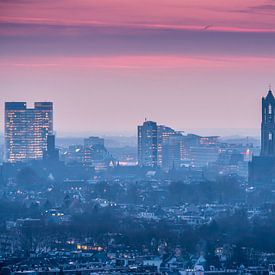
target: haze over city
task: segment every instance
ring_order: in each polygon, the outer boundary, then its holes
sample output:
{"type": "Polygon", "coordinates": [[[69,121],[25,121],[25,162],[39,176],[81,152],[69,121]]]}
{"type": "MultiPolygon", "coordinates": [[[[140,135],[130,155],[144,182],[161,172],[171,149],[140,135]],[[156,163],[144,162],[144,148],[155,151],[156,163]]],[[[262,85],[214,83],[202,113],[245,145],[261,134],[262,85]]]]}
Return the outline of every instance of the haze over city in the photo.
{"type": "Polygon", "coordinates": [[[275,45],[275,0],[0,0],[0,265],[0,274],[7,275],[131,275],[275,275],[275,45]]]}
{"type": "Polygon", "coordinates": [[[0,5],[0,67],[1,71],[0,80],[1,98],[0,111],[2,116],[4,101],[53,101],[55,105],[55,130],[60,133],[76,134],[80,132],[121,133],[135,134],[137,124],[142,122],[145,117],[182,130],[191,129],[213,129],[212,134],[229,134],[257,135],[260,121],[260,98],[268,89],[269,84],[274,84],[275,54],[274,50],[275,36],[275,4],[272,0],[242,1],[182,1],[172,0],[128,1],[124,0],[78,1],[33,1],[1,0],[0,5]],[[235,130],[225,132],[225,128],[235,130]]]}

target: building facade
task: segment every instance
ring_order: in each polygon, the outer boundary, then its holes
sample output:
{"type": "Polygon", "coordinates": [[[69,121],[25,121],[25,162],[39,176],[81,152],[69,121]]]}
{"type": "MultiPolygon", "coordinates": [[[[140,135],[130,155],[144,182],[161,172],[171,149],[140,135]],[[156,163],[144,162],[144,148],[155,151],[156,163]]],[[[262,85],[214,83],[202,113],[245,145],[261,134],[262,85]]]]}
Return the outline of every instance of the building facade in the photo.
{"type": "Polygon", "coordinates": [[[187,162],[191,163],[193,166],[200,167],[204,166],[211,162],[216,161],[219,155],[218,138],[217,136],[202,137],[197,135],[191,134],[186,135],[180,131],[176,131],[173,129],[164,125],[159,125],[155,122],[149,121],[145,121],[142,126],[138,126],[138,160],[139,166],[158,167],[165,171],[168,171],[172,169],[179,169],[187,162]]]}
{"type": "Polygon", "coordinates": [[[84,140],[84,152],[83,163],[85,167],[88,167],[93,168],[98,172],[107,170],[112,160],[112,158],[106,148],[104,143],[104,139],[99,137],[90,137],[85,139],[84,140]]]}
{"type": "Polygon", "coordinates": [[[274,157],[275,155],[275,99],[273,95],[271,90],[270,89],[267,95],[267,96],[262,98],[262,113],[261,134],[261,156],[269,156],[274,157]]]}
{"type": "Polygon", "coordinates": [[[9,162],[13,162],[43,159],[43,153],[47,148],[47,136],[53,132],[53,102],[37,102],[34,104],[34,108],[27,108],[26,102],[5,102],[5,107],[5,161],[9,162]]]}
{"type": "Polygon", "coordinates": [[[269,185],[275,183],[275,99],[271,90],[269,90],[267,96],[262,98],[262,112],[261,135],[261,151],[260,156],[254,156],[249,164],[249,183],[253,185],[269,185]]]}
{"type": "Polygon", "coordinates": [[[158,130],[157,123],[152,121],[145,121],[142,126],[138,126],[138,162],[139,166],[157,167],[158,163],[158,130]]]}
{"type": "Polygon", "coordinates": [[[55,141],[55,135],[51,134],[48,134],[47,139],[47,148],[43,153],[43,157],[44,161],[52,162],[56,162],[59,161],[59,149],[56,148],[55,141]]]}
{"type": "Polygon", "coordinates": [[[170,137],[176,135],[176,131],[169,127],[163,125],[159,125],[157,130],[158,132],[157,136],[158,138],[158,165],[159,167],[163,167],[165,162],[165,158],[167,154],[167,145],[168,147],[170,137]]]}
{"type": "Polygon", "coordinates": [[[177,132],[174,133],[176,134],[169,136],[167,142],[163,143],[162,148],[162,164],[161,166],[164,171],[167,171],[171,169],[177,169],[181,167],[182,162],[183,158],[184,146],[184,137],[181,133],[177,132]]]}

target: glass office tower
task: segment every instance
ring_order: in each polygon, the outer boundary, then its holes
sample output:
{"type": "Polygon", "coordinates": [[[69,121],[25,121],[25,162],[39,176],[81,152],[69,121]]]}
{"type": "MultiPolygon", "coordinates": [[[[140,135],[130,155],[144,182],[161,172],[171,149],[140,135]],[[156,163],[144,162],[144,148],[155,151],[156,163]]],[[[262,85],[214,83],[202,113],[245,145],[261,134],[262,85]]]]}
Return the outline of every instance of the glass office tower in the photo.
{"type": "Polygon", "coordinates": [[[42,159],[43,157],[43,152],[47,147],[47,138],[49,134],[52,134],[53,130],[53,102],[37,102],[34,104],[34,108],[27,108],[26,102],[5,102],[5,160],[9,162],[13,162],[42,159]]]}

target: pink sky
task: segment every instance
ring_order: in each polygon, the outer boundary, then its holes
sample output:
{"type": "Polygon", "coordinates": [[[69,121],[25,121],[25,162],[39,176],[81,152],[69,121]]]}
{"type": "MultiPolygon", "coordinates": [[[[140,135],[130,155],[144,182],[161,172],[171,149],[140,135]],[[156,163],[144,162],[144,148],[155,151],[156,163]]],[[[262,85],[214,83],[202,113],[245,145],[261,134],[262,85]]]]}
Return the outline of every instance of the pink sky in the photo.
{"type": "Polygon", "coordinates": [[[128,132],[135,133],[136,127],[146,117],[182,130],[189,128],[260,128],[260,99],[267,91],[269,83],[274,84],[275,56],[275,0],[238,0],[232,1],[188,0],[61,0],[57,1],[49,0],[42,1],[32,0],[0,0],[0,85],[2,102],[0,110],[2,116],[4,101],[24,100],[32,102],[36,100],[52,100],[55,105],[55,128],[59,133],[100,132],[128,132]]]}
{"type": "Polygon", "coordinates": [[[23,1],[13,0],[1,0],[1,22],[17,23],[24,24],[28,23],[35,24],[51,24],[71,26],[87,25],[90,26],[140,26],[160,28],[179,28],[188,27],[193,28],[209,26],[214,29],[232,29],[237,31],[238,29],[255,30],[274,30],[275,24],[273,19],[274,13],[274,1],[258,0],[236,0],[232,1],[224,0],[215,1],[211,0],[130,0],[61,0],[57,1],[51,0],[40,1],[32,0],[23,1]]]}

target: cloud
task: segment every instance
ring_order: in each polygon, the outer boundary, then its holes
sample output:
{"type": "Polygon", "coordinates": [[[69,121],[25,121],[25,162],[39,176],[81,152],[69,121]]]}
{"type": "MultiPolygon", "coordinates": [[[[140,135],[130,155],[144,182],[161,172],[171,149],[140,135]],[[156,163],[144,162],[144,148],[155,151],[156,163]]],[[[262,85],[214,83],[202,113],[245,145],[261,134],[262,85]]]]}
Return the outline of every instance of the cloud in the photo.
{"type": "Polygon", "coordinates": [[[206,30],[212,30],[213,25],[216,31],[243,32],[261,32],[275,30],[275,24],[270,21],[260,17],[252,21],[239,15],[240,12],[251,14],[260,11],[265,11],[274,10],[274,4],[266,4],[265,0],[250,1],[250,3],[260,3],[260,4],[250,7],[242,1],[230,1],[220,0],[218,5],[215,1],[207,0],[194,0],[194,2],[175,0],[134,0],[130,1],[126,0],[104,0],[98,1],[92,0],[88,1],[82,0],[63,0],[57,1],[47,0],[43,1],[25,0],[21,1],[15,0],[8,1],[2,0],[2,10],[0,18],[0,22],[5,23],[30,24],[46,25],[77,26],[96,26],[120,28],[126,27],[131,28],[176,29],[184,29],[200,30],[207,26],[206,30]],[[266,24],[261,24],[259,20],[266,24]]]}
{"type": "MultiPolygon", "coordinates": [[[[275,14],[275,5],[273,4],[264,4],[260,5],[252,6],[242,9],[236,9],[231,11],[231,12],[236,13],[242,13],[250,15],[252,14],[261,15],[265,15],[274,16],[275,14]]],[[[264,19],[263,22],[265,21],[264,19]]]]}
{"type": "MultiPolygon", "coordinates": [[[[199,55],[204,54],[274,56],[275,30],[274,20],[256,15],[251,21],[249,14],[243,15],[229,8],[238,6],[240,11],[266,10],[275,5],[269,4],[262,0],[257,0],[260,4],[248,8],[242,1],[234,1],[234,5],[230,2],[222,0],[218,6],[215,1],[203,0],[197,0],[191,3],[175,0],[165,0],[161,1],[151,0],[127,1],[123,0],[79,1],[68,0],[52,1],[48,0],[44,1],[25,0],[21,2],[16,0],[8,1],[2,1],[3,11],[0,16],[0,39],[1,45],[0,56],[61,56],[88,55],[150,55],[154,54],[159,55],[199,55]],[[143,9],[146,1],[147,9],[143,9]]],[[[249,3],[257,3],[253,0],[249,3]]]]}
{"type": "Polygon", "coordinates": [[[56,24],[47,25],[34,23],[23,24],[0,24],[1,43],[0,52],[0,56],[49,56],[102,55],[159,55],[202,55],[206,54],[213,55],[239,55],[274,56],[275,33],[273,31],[267,32],[254,32],[222,30],[213,25],[204,27],[187,29],[175,28],[166,28],[162,26],[155,26],[147,25],[134,28],[126,25],[122,27],[106,26],[67,26],[56,24]]]}
{"type": "Polygon", "coordinates": [[[250,10],[261,11],[275,11],[275,5],[269,4],[265,4],[267,5],[262,5],[254,6],[249,8],[250,10]]]}
{"type": "Polygon", "coordinates": [[[275,58],[247,56],[246,57],[234,56],[229,57],[225,56],[204,56],[164,55],[121,55],[117,56],[83,56],[61,57],[51,57],[13,58],[5,58],[0,63],[0,67],[21,69],[44,69],[58,70],[63,72],[69,70],[78,70],[82,71],[93,70],[102,70],[145,71],[151,70],[156,71],[188,70],[193,69],[198,70],[205,69],[213,71],[223,69],[239,69],[243,70],[245,68],[248,70],[257,64],[257,67],[274,68],[275,66],[275,58]]]}

